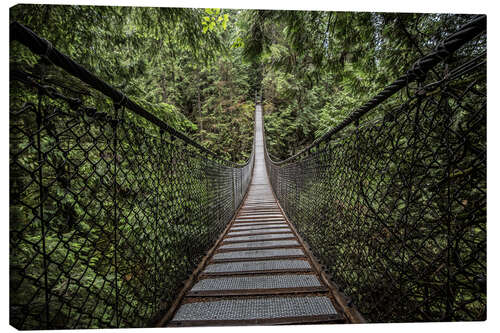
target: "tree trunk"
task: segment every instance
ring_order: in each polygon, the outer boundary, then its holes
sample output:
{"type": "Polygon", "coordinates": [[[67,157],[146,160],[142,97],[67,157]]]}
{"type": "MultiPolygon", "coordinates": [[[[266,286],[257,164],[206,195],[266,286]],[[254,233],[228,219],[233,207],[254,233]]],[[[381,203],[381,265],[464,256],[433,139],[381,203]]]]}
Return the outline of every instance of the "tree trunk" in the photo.
{"type": "Polygon", "coordinates": [[[196,70],[197,76],[196,74],[197,88],[197,106],[199,118],[199,126],[200,136],[200,140],[203,141],[203,123],[201,105],[200,86],[200,79],[199,72],[200,71],[196,70]]]}

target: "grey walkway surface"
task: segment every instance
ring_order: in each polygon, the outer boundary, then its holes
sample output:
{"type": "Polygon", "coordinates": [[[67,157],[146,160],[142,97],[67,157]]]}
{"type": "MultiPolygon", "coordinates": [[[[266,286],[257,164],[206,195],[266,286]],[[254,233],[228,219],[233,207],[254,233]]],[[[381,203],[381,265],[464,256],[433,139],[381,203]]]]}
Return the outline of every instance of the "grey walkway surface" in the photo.
{"type": "Polygon", "coordinates": [[[231,243],[223,245],[218,249],[224,250],[227,249],[241,249],[262,248],[273,247],[294,246],[298,246],[299,244],[297,240],[291,239],[289,240],[282,240],[272,241],[274,240],[266,241],[249,242],[237,243],[231,243]]]}
{"type": "Polygon", "coordinates": [[[336,313],[331,301],[326,297],[272,297],[268,298],[246,299],[222,300],[218,300],[207,302],[199,302],[186,304],[180,308],[176,315],[175,320],[182,321],[217,321],[222,319],[229,320],[271,319],[280,318],[290,318],[307,316],[330,315],[336,313]]]}
{"type": "Polygon", "coordinates": [[[214,260],[227,259],[243,259],[275,257],[305,256],[304,252],[300,249],[266,249],[262,250],[237,251],[230,252],[226,252],[218,253],[213,256],[214,260]]]}
{"type": "Polygon", "coordinates": [[[192,289],[192,291],[205,291],[210,290],[212,291],[233,290],[269,289],[288,288],[320,287],[321,285],[318,279],[315,275],[305,275],[291,274],[289,275],[275,275],[253,276],[219,278],[212,278],[200,280],[192,289]]]}
{"type": "Polygon", "coordinates": [[[246,241],[268,240],[275,239],[293,238],[294,237],[294,233],[281,233],[277,234],[266,234],[247,236],[232,237],[227,239],[227,242],[246,241]]]}
{"type": "Polygon", "coordinates": [[[338,322],[344,322],[344,318],[336,310],[331,300],[328,290],[311,264],[311,259],[281,211],[275,199],[269,182],[265,165],[263,140],[261,108],[258,104],[256,111],[255,162],[252,181],[246,198],[235,220],[191,288],[187,293],[169,325],[175,326],[245,325],[338,322]]]}
{"type": "Polygon", "coordinates": [[[233,225],[232,230],[236,231],[251,230],[267,229],[276,228],[280,228],[287,227],[287,224],[283,224],[270,224],[246,226],[234,226],[233,225]]]}
{"type": "Polygon", "coordinates": [[[308,261],[295,259],[296,260],[269,260],[261,261],[239,262],[232,262],[215,264],[211,264],[207,266],[204,272],[206,273],[239,272],[265,271],[272,270],[299,269],[307,269],[310,271],[311,267],[308,261]]]}

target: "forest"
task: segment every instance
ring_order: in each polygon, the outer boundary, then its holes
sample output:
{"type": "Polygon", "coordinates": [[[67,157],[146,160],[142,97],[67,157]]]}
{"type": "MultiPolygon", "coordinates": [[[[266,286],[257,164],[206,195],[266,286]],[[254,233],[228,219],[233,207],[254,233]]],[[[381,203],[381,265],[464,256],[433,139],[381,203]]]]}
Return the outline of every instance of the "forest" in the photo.
{"type": "MultiPolygon", "coordinates": [[[[309,11],[277,11],[71,6],[21,5],[11,9],[11,20],[25,24],[50,41],[60,50],[110,84],[151,107],[172,126],[199,140],[207,147],[236,162],[244,161],[251,151],[251,137],[244,134],[252,130],[253,101],[256,91],[262,91],[267,112],[266,123],[272,154],[282,159],[305,147],[391,81],[403,73],[412,62],[433,49],[444,36],[469,20],[472,15],[323,12],[309,11]]],[[[14,62],[33,64],[35,60],[13,46],[10,57],[14,62]]]]}
{"type": "MultiPolygon", "coordinates": [[[[474,15],[309,11],[118,7],[96,6],[18,5],[10,9],[10,22],[18,22],[49,42],[52,47],[60,51],[170,127],[201,145],[197,148],[151,124],[55,66],[20,43],[10,42],[11,77],[10,96],[10,173],[10,280],[11,324],[21,329],[54,328],[144,327],[169,306],[183,282],[221,232],[245,194],[252,155],[255,102],[262,99],[268,155],[275,161],[285,160],[307,148],[404,73],[420,58],[436,49],[438,43],[471,20],[474,15]],[[215,153],[216,158],[207,157],[203,148],[215,153]]],[[[328,243],[337,237],[317,231],[328,227],[355,238],[365,235],[360,252],[374,249],[371,240],[393,232],[429,255],[441,258],[444,243],[461,241],[442,236],[465,229],[450,225],[441,231],[420,223],[442,223],[443,213],[461,215],[473,234],[467,241],[480,243],[456,261],[469,260],[480,296],[467,288],[455,295],[458,311],[449,301],[452,287],[442,294],[431,294],[435,285],[443,286],[441,277],[426,282],[425,296],[406,283],[406,294],[411,294],[412,306],[431,296],[440,300],[408,316],[379,315],[380,305],[371,306],[378,294],[355,298],[359,309],[375,321],[476,320],[485,319],[485,165],[469,156],[455,163],[462,173],[445,165],[446,151],[425,149],[429,145],[445,145],[438,139],[445,131],[434,124],[435,119],[422,111],[422,133],[435,132],[421,140],[405,124],[414,121],[414,99],[408,99],[409,89],[403,89],[370,114],[363,122],[384,118],[408,100],[408,112],[386,132],[351,132],[358,141],[349,141],[347,134],[317,149],[332,149],[330,165],[320,158],[313,163],[324,166],[316,173],[303,166],[304,183],[291,182],[291,174],[272,173],[274,177],[283,177],[294,194],[274,188],[280,201],[292,205],[288,212],[319,258],[332,267],[332,256],[352,254],[347,240],[341,249],[328,243]],[[377,204],[369,208],[355,192],[361,185],[377,204]],[[460,208],[438,204],[453,189],[460,208]],[[398,225],[402,220],[424,236],[413,239],[398,225]],[[365,229],[343,228],[363,217],[365,229]],[[390,162],[387,170],[372,160],[383,157],[390,162]],[[413,197],[409,192],[418,182],[424,190],[413,197]],[[397,161],[388,151],[408,157],[403,164],[397,161]],[[315,213],[330,219],[317,226],[315,213]],[[438,187],[424,181],[431,176],[440,181],[438,187]],[[458,180],[455,185],[441,185],[445,178],[458,180]],[[344,174],[348,169],[357,175],[356,182],[344,174]],[[383,230],[376,229],[380,220],[388,221],[383,230]],[[341,194],[331,194],[332,187],[346,190],[341,194]],[[396,148],[402,136],[407,145],[396,148]],[[425,243],[432,234],[436,245],[425,243]],[[344,221],[336,230],[333,220],[344,221]],[[472,165],[481,170],[470,175],[472,165]],[[321,193],[323,200],[310,199],[321,193]],[[381,133],[391,140],[379,140],[381,133]],[[390,182],[383,174],[395,176],[390,182]],[[429,197],[438,203],[427,204],[429,197]]],[[[333,276],[353,295],[365,292],[368,268],[376,270],[372,257],[359,258],[352,261],[367,269],[362,274],[348,270],[333,276]],[[346,285],[355,280],[360,284],[350,289],[346,285]]],[[[454,133],[467,133],[471,151],[485,151],[485,118],[472,135],[458,124],[475,121],[468,111],[456,111],[454,133]]],[[[451,109],[469,92],[484,91],[485,85],[468,77],[452,84],[451,109]]],[[[453,57],[458,59],[469,50],[476,57],[486,51],[486,36],[453,57]]],[[[419,266],[405,268],[441,276],[441,269],[419,259],[419,266]]],[[[475,106],[483,102],[482,93],[465,101],[475,106]]],[[[401,266],[411,258],[404,255],[390,265],[401,266]]],[[[464,273],[456,282],[463,285],[472,277],[464,273]]],[[[391,273],[388,269],[377,278],[384,282],[391,273]]],[[[399,282],[418,275],[398,275],[399,282]]],[[[383,251],[398,251],[398,246],[386,246],[383,251]]],[[[432,80],[442,74],[431,71],[432,80]]],[[[377,255],[378,264],[388,263],[377,255]]],[[[485,79],[484,72],[473,78],[485,79]]]]}

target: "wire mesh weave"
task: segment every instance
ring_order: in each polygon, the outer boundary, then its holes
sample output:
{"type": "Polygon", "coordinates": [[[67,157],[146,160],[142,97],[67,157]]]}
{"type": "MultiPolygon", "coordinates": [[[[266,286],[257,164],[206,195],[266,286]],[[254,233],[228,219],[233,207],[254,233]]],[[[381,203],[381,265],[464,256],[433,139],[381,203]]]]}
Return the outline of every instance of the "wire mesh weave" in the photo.
{"type": "Polygon", "coordinates": [[[484,31],[453,54],[449,54],[433,73],[420,78],[416,83],[407,82],[401,96],[402,102],[395,98],[389,99],[365,115],[361,126],[357,118],[300,154],[281,162],[274,162],[266,152],[266,164],[274,191],[286,213],[331,275],[333,280],[351,299],[361,313],[372,322],[389,322],[463,320],[485,320],[486,315],[486,36],[484,31]]]}
{"type": "MultiPolygon", "coordinates": [[[[124,107],[117,105],[94,89],[91,97],[81,94],[68,84],[60,85],[48,80],[46,74],[11,69],[10,131],[10,323],[19,329],[133,327],[150,326],[157,316],[167,309],[186,279],[232,218],[248,187],[253,167],[253,152],[246,165],[238,165],[222,159],[169,132],[169,128],[158,126],[124,107]]],[[[45,72],[56,69],[43,58],[39,64],[45,72]]]]}

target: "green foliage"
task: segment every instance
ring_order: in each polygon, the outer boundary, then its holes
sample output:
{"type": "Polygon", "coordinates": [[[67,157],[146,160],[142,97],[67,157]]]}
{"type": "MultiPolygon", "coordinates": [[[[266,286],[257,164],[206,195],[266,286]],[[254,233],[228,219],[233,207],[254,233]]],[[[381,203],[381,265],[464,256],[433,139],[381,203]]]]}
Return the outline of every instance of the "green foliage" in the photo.
{"type": "MultiPolygon", "coordinates": [[[[255,94],[260,93],[264,96],[265,124],[270,153],[280,160],[293,155],[319,137],[406,70],[419,56],[433,49],[444,36],[469,18],[464,15],[324,12],[251,10],[117,7],[37,5],[16,5],[10,12],[10,20],[25,24],[60,50],[121,91],[163,121],[231,161],[243,164],[251,154],[255,94]]],[[[11,132],[11,154],[19,154],[19,158],[11,168],[11,195],[24,205],[11,205],[11,285],[19,286],[19,293],[10,295],[12,304],[27,303],[35,315],[29,318],[27,327],[36,328],[44,312],[44,295],[36,292],[43,274],[43,258],[39,255],[42,239],[42,223],[38,209],[42,200],[45,215],[50,217],[50,228],[45,232],[44,245],[57,265],[49,270],[47,280],[51,287],[51,309],[59,309],[58,318],[51,318],[56,329],[75,322],[82,327],[116,326],[113,307],[114,297],[110,283],[118,275],[124,314],[143,305],[144,313],[131,315],[129,326],[139,326],[158,309],[151,299],[161,293],[142,282],[155,267],[152,254],[161,256],[168,265],[160,268],[162,291],[168,291],[164,305],[169,303],[185,278],[224,227],[222,218],[211,215],[214,183],[203,171],[203,166],[193,151],[182,149],[166,137],[160,146],[156,140],[161,135],[155,126],[138,116],[127,113],[127,124],[134,127],[118,131],[121,165],[117,175],[117,191],[123,234],[129,235],[132,245],[124,237],[115,243],[121,254],[116,272],[112,268],[115,239],[110,221],[113,216],[111,167],[112,153],[105,142],[114,136],[112,128],[85,114],[76,114],[66,105],[57,105],[59,121],[48,119],[44,126],[53,130],[44,132],[39,143],[34,143],[37,121],[35,107],[39,102],[35,92],[12,84],[10,98],[11,111],[26,107],[22,117],[11,120],[11,127],[26,130],[11,132]],[[159,214],[164,243],[160,251],[148,239],[156,232],[150,217],[159,214]],[[95,321],[63,305],[72,302],[85,313],[96,312],[102,319],[95,321]],[[73,119],[79,119],[68,138],[57,132],[73,119]],[[39,185],[31,176],[39,167],[44,176],[39,185]],[[40,145],[47,163],[42,167],[35,145],[40,145]],[[158,204],[148,203],[147,198],[153,191],[158,198],[158,204]],[[101,301],[84,302],[90,295],[100,295],[101,301]],[[39,186],[47,188],[46,199],[40,196],[39,186]],[[147,159],[142,156],[161,155],[162,159],[147,159]],[[66,155],[63,144],[74,148],[66,155]],[[71,276],[60,277],[60,272],[71,272],[71,276]],[[199,207],[210,213],[201,217],[199,207]],[[84,288],[78,288],[73,280],[78,280],[84,288]]],[[[29,72],[108,115],[115,111],[111,102],[78,80],[47,64],[18,43],[11,43],[10,68],[29,72]]],[[[311,182],[297,199],[306,204],[314,193],[326,192],[336,185],[311,182]]],[[[331,234],[320,234],[313,241],[321,245],[320,254],[331,257],[326,240],[331,239],[331,234]]],[[[318,206],[318,215],[326,212],[333,203],[325,196],[318,206]]],[[[400,103],[397,96],[386,102],[386,110],[400,103]]],[[[351,202],[344,202],[341,211],[352,212],[351,202]]],[[[14,306],[13,321],[24,314],[14,306]]],[[[368,181],[383,181],[386,175],[379,174],[368,181]]],[[[49,103],[42,101],[41,108],[48,108],[49,103]]],[[[329,169],[332,178],[339,175],[329,169]]],[[[313,226],[304,224],[304,231],[313,226]]]]}
{"type": "Polygon", "coordinates": [[[209,15],[203,16],[202,21],[203,28],[202,30],[204,34],[208,31],[214,31],[217,27],[221,27],[223,30],[227,30],[227,24],[229,20],[229,15],[226,13],[223,14],[219,8],[210,9],[212,8],[206,8],[205,13],[209,15]]]}
{"type": "Polygon", "coordinates": [[[342,12],[252,10],[245,12],[245,30],[240,35],[243,40],[243,53],[247,58],[260,60],[263,73],[262,94],[264,99],[271,154],[284,159],[309,144],[328,129],[332,127],[402,74],[419,57],[435,48],[439,41],[469,19],[470,15],[342,12]],[[285,128],[286,135],[274,129],[285,128]],[[268,113],[277,113],[273,118],[268,113]]]}
{"type": "MultiPolygon", "coordinates": [[[[38,119],[30,108],[12,118],[10,127],[24,130],[11,130],[11,170],[11,193],[16,202],[10,206],[11,242],[10,260],[11,276],[11,323],[25,322],[23,328],[39,328],[45,317],[45,296],[37,282],[46,271],[50,292],[49,318],[52,328],[82,327],[144,326],[160,308],[169,304],[203,254],[213,243],[230,217],[229,210],[213,215],[215,181],[206,171],[208,160],[202,163],[196,153],[172,141],[165,133],[161,144],[156,141],[160,134],[155,126],[126,110],[126,120],[118,129],[117,199],[113,201],[112,127],[100,118],[73,110],[63,103],[56,103],[54,116],[45,121],[40,144],[45,153],[42,171],[47,197],[40,197],[38,183],[30,181],[41,163],[33,143],[38,119]],[[119,299],[120,311],[131,316],[118,323],[114,312],[115,296],[119,299]],[[116,203],[120,218],[118,236],[113,233],[113,208],[116,203]],[[44,217],[50,220],[50,228],[43,233],[39,209],[29,208],[43,206],[44,217]],[[45,271],[41,248],[42,238],[52,265],[45,271]],[[168,265],[155,267],[155,256],[168,265]],[[152,221],[156,214],[162,226],[155,227],[152,221]],[[154,248],[156,238],[163,242],[160,249],[154,248]],[[114,280],[118,285],[119,295],[115,295],[114,280]],[[161,303],[153,298],[162,296],[161,303]],[[158,198],[155,205],[150,198],[158,198]]],[[[251,64],[242,61],[239,48],[228,52],[235,36],[237,13],[232,11],[192,9],[27,5],[18,5],[11,9],[11,19],[24,24],[99,77],[121,90],[142,107],[174,128],[187,134],[211,149],[236,162],[245,162],[250,155],[253,135],[254,89],[251,64]],[[208,15],[217,27],[204,32],[202,19],[208,15]]],[[[111,101],[61,70],[50,65],[18,43],[11,43],[10,68],[32,73],[50,85],[109,116],[116,114],[111,101]]],[[[20,110],[25,105],[38,105],[36,93],[17,83],[11,85],[11,111],[20,110]]],[[[53,110],[52,102],[46,99],[39,106],[43,110],[53,110]]]]}
{"type": "MultiPolygon", "coordinates": [[[[124,92],[173,127],[201,140],[209,147],[217,151],[228,152],[227,157],[233,158],[235,162],[241,162],[250,154],[251,142],[249,138],[217,134],[231,132],[231,125],[236,121],[247,121],[243,127],[251,135],[251,118],[242,116],[240,107],[231,108],[230,112],[219,112],[222,107],[240,105],[254,96],[255,87],[248,84],[255,77],[248,64],[242,61],[241,52],[236,46],[241,46],[242,40],[238,36],[239,25],[235,24],[241,15],[237,11],[218,9],[146,8],[134,7],[56,6],[46,5],[17,5],[10,10],[11,21],[16,20],[30,27],[38,34],[52,42],[55,47],[86,67],[103,79],[124,92]],[[212,99],[214,88],[217,92],[217,100],[212,99]],[[218,115],[225,115],[219,120],[218,115]]],[[[11,47],[11,62],[23,67],[36,65],[37,59],[26,49],[14,43],[11,47]]],[[[54,77],[60,81],[67,80],[64,73],[53,73],[54,77]]]]}

